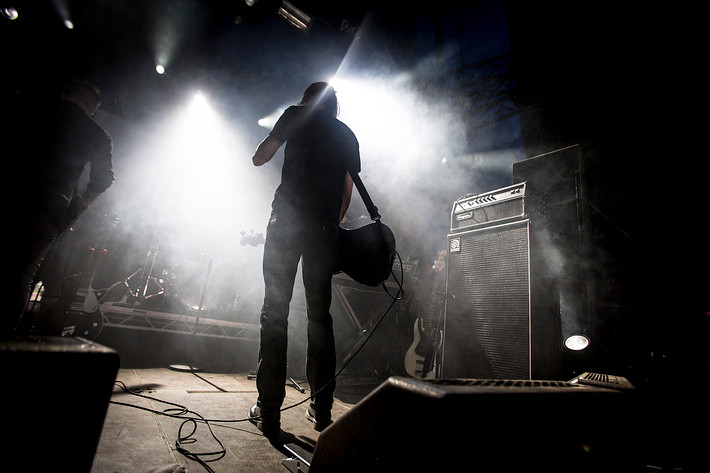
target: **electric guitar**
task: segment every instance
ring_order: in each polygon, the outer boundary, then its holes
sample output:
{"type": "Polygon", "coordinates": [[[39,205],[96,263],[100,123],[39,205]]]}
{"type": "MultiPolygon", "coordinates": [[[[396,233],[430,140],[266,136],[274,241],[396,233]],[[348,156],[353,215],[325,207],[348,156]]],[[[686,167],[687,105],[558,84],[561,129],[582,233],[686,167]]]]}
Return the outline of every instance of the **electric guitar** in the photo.
{"type": "Polygon", "coordinates": [[[396,241],[393,233],[389,227],[381,222],[381,217],[377,208],[370,197],[358,173],[348,171],[374,223],[352,230],[339,227],[339,250],[338,261],[334,273],[344,272],[358,283],[374,287],[384,283],[390,275],[396,256],[396,241]]]}
{"type": "Polygon", "coordinates": [[[116,229],[118,219],[114,217],[111,225],[106,225],[95,246],[89,248],[89,259],[83,271],[67,279],[68,284],[62,288],[60,298],[47,316],[53,331],[62,336],[78,336],[92,340],[98,336],[102,327],[102,314],[100,310],[100,302],[104,295],[95,290],[92,286],[95,271],[102,256],[108,252],[105,246],[111,229],[116,229]]]}
{"type": "MultiPolygon", "coordinates": [[[[359,283],[370,286],[377,286],[387,280],[392,269],[396,255],[396,245],[395,238],[390,228],[378,221],[353,230],[339,227],[339,248],[338,261],[334,274],[343,272],[359,283]]],[[[256,247],[265,242],[264,233],[252,231],[248,234],[242,230],[241,234],[240,245],[244,246],[248,245],[256,247]]]]}
{"type": "Polygon", "coordinates": [[[405,369],[408,374],[413,377],[427,379],[435,378],[438,370],[437,361],[437,354],[441,346],[443,335],[440,325],[444,299],[444,295],[441,291],[441,274],[445,267],[446,250],[441,250],[433,266],[435,279],[431,297],[427,304],[427,312],[425,316],[417,318],[414,324],[414,339],[412,344],[405,355],[405,369]]]}

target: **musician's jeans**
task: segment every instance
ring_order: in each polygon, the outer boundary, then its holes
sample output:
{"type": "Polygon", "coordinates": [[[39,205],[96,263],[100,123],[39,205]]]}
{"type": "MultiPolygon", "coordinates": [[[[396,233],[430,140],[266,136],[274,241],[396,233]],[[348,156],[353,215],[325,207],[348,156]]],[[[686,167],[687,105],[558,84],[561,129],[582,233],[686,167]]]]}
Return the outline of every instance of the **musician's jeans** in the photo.
{"type": "Polygon", "coordinates": [[[316,410],[329,412],[332,405],[335,386],[335,348],[332,317],[329,311],[331,300],[331,280],[337,257],[338,225],[327,226],[291,221],[273,213],[269,223],[264,247],[263,270],[265,286],[265,295],[260,318],[261,329],[257,375],[258,403],[264,414],[279,410],[284,400],[287,371],[287,333],[289,308],[299,261],[302,260],[302,271],[307,307],[307,346],[306,375],[312,393],[316,393],[310,402],[316,410]]]}
{"type": "Polygon", "coordinates": [[[9,315],[0,318],[0,336],[4,336],[16,330],[18,335],[27,335],[31,333],[34,321],[29,313],[25,315],[25,310],[36,278],[46,255],[59,234],[62,224],[66,218],[68,201],[66,197],[57,193],[47,192],[46,195],[32,196],[13,208],[10,219],[15,227],[15,235],[17,239],[11,257],[11,272],[16,289],[14,302],[9,315]]]}

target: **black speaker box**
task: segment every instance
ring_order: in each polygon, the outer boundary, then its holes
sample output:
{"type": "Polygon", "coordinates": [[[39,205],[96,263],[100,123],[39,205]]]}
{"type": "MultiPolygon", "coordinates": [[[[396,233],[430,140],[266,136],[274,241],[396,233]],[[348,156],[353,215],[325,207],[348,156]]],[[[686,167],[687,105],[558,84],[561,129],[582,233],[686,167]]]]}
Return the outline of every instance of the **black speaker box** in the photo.
{"type": "Polygon", "coordinates": [[[114,350],[79,338],[57,337],[28,337],[0,342],[0,358],[4,370],[0,401],[7,419],[2,434],[2,444],[8,458],[12,457],[20,471],[57,471],[90,472],[119,366],[119,356],[114,350]]]}
{"type": "Polygon", "coordinates": [[[565,372],[560,374],[563,378],[587,369],[594,352],[600,348],[601,344],[597,336],[597,321],[595,315],[595,304],[606,297],[594,297],[594,275],[603,272],[602,251],[591,244],[591,227],[589,195],[592,191],[588,168],[593,167],[593,156],[576,145],[513,163],[513,182],[526,182],[526,205],[530,222],[531,286],[532,297],[540,303],[533,310],[532,319],[546,318],[546,313],[557,312],[559,322],[560,346],[569,335],[585,335],[590,341],[590,346],[582,352],[573,352],[565,348],[562,352],[565,372]],[[543,281],[552,282],[552,290],[545,289],[543,281]]]}
{"type": "Polygon", "coordinates": [[[552,304],[556,299],[552,294],[554,281],[531,277],[530,222],[526,219],[455,233],[448,236],[449,250],[447,273],[447,297],[444,327],[443,350],[441,377],[446,378],[547,379],[558,379],[560,366],[559,313],[552,304]]]}
{"type": "Polygon", "coordinates": [[[502,380],[420,380],[391,377],[321,434],[314,450],[309,472],[432,472],[465,471],[488,472],[529,471],[564,472],[633,471],[639,458],[635,442],[638,436],[630,435],[638,426],[633,417],[633,392],[559,381],[502,380]]]}
{"type": "MultiPolygon", "coordinates": [[[[403,364],[399,363],[392,369],[392,360],[402,360],[411,340],[411,327],[407,325],[409,332],[404,340],[396,315],[386,317],[373,333],[373,327],[392,305],[391,315],[399,308],[398,304],[393,305],[393,297],[397,296],[398,286],[393,282],[387,281],[383,284],[387,288],[366,286],[341,273],[334,276],[332,280],[332,299],[330,310],[332,316],[336,348],[336,356],[339,363],[348,362],[348,367],[344,372],[345,376],[369,377],[376,371],[385,371],[395,374],[403,374],[403,364]],[[367,338],[371,332],[373,338],[367,338]]],[[[307,321],[305,293],[299,275],[296,279],[293,297],[291,301],[289,321],[289,371],[293,377],[305,379],[305,367],[307,347],[307,321]]]]}

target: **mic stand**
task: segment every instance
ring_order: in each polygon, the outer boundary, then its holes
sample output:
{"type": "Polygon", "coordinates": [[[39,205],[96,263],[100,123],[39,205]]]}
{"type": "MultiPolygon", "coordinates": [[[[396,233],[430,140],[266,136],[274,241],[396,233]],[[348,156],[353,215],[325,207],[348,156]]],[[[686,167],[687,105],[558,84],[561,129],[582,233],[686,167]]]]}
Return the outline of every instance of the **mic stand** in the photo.
{"type": "MultiPolygon", "coordinates": [[[[212,268],[213,259],[210,259],[202,288],[200,300],[195,319],[191,340],[189,352],[190,361],[194,361],[194,344],[201,312],[202,310],[208,282],[212,268]]],[[[169,366],[171,370],[187,372],[192,372],[201,371],[191,362],[187,365],[175,364],[169,366]]]]}

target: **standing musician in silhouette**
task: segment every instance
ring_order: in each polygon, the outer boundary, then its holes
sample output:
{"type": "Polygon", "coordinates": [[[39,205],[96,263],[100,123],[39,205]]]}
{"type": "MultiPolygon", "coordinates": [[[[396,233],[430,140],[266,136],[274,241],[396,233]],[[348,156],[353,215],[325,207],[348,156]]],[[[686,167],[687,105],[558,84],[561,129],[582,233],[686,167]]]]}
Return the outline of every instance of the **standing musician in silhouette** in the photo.
{"type": "Polygon", "coordinates": [[[260,318],[260,342],[257,373],[258,400],[249,413],[251,419],[267,437],[279,436],[280,428],[280,410],[284,399],[287,371],[287,318],[298,265],[301,260],[307,308],[307,350],[306,373],[312,395],[306,415],[318,432],[331,423],[331,410],[335,385],[335,348],[332,317],[329,311],[331,300],[331,281],[338,255],[338,228],[350,203],[353,181],[348,170],[358,173],[360,169],[359,144],[353,132],[337,118],[338,102],[334,89],[328,83],[316,82],[306,89],[300,103],[287,109],[278,120],[270,134],[260,143],[252,159],[257,167],[269,162],[282,144],[286,143],[281,182],[275,192],[264,248],[263,267],[265,295],[260,318]]]}
{"type": "Polygon", "coordinates": [[[13,236],[16,240],[12,266],[13,284],[19,285],[11,316],[3,318],[0,326],[3,335],[8,336],[16,330],[19,335],[27,329],[24,319],[21,327],[17,326],[28,301],[32,285],[47,252],[62,230],[69,226],[79,213],[87,209],[92,201],[112,185],[114,178],[112,163],[112,138],[92,117],[101,104],[100,91],[88,82],[73,81],[64,88],[58,101],[50,104],[49,109],[37,108],[23,101],[16,101],[9,108],[11,112],[2,120],[9,120],[13,143],[7,156],[19,171],[18,178],[30,179],[28,184],[12,207],[13,236]],[[89,182],[80,194],[79,180],[87,163],[90,167],[89,182]]]}

